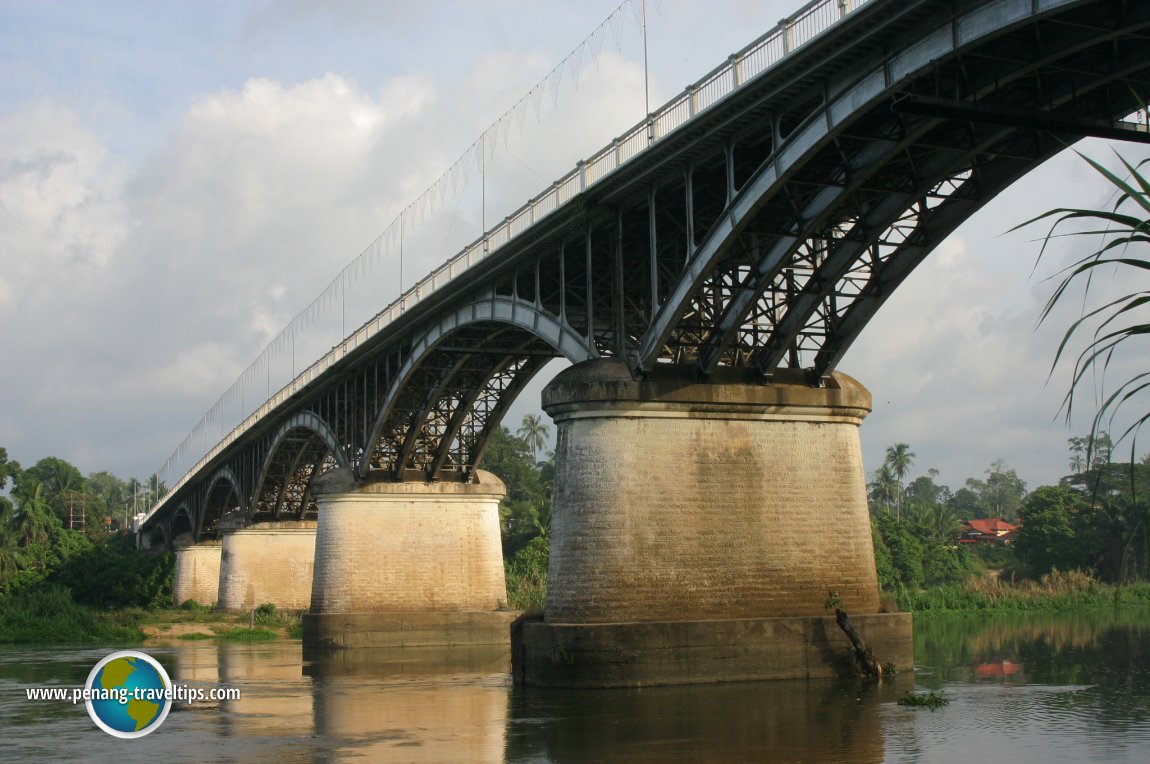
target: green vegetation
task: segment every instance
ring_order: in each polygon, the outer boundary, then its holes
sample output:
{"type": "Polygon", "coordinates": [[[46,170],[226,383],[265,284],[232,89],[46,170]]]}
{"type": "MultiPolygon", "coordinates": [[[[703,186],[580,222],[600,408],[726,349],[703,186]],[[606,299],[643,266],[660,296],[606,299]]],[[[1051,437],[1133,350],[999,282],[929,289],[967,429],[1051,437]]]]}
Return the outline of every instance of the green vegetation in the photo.
{"type": "Polygon", "coordinates": [[[914,707],[925,707],[933,711],[950,703],[949,699],[944,698],[941,694],[933,691],[929,691],[924,693],[916,693],[912,691],[908,691],[904,696],[897,701],[898,705],[914,707]]]}
{"type": "MultiPolygon", "coordinates": [[[[869,488],[876,568],[885,599],[915,613],[1037,611],[1125,604],[1150,606],[1150,519],[1142,496],[1150,495],[1150,459],[1136,465],[1109,462],[1114,450],[1105,435],[1069,439],[1071,473],[1056,486],[1041,486],[1030,493],[1014,471],[998,460],[979,478],[970,478],[958,492],[938,483],[935,469],[915,478],[911,473],[916,455],[906,443],[893,444],[869,488]],[[960,544],[965,520],[998,517],[1021,525],[1009,543],[960,544]]],[[[67,528],[61,518],[77,493],[116,495],[118,480],[104,472],[84,478],[65,461],[48,458],[25,472],[0,449],[0,487],[13,480],[12,501],[0,496],[0,642],[134,642],[144,638],[256,640],[301,636],[301,614],[263,604],[252,614],[222,614],[193,601],[171,610],[173,554],[139,554],[132,539],[110,522],[83,529],[67,528]]],[[[509,608],[538,613],[545,607],[554,462],[535,460],[547,427],[527,416],[517,436],[501,427],[492,436],[483,465],[506,481],[509,492],[499,507],[509,608]]],[[[828,588],[828,604],[838,596],[828,588]]]]}
{"type": "Polygon", "coordinates": [[[963,584],[948,584],[926,589],[905,592],[899,600],[904,609],[923,615],[954,612],[990,612],[1053,611],[1084,608],[1111,608],[1117,605],[1123,606],[1150,607],[1150,583],[1139,583],[1120,587],[1099,582],[1088,574],[1078,571],[1064,573],[1055,571],[1036,581],[1021,581],[1011,585],[975,577],[963,584]]]}
{"type": "Polygon", "coordinates": [[[904,610],[925,613],[970,611],[1046,610],[1121,604],[1150,604],[1150,519],[1144,497],[1150,495],[1150,464],[1110,463],[1113,451],[1108,434],[1068,439],[1071,473],[1055,486],[1042,486],[1029,493],[1014,471],[1000,461],[992,462],[983,479],[968,479],[958,492],[935,482],[938,473],[932,469],[903,488],[907,457],[915,457],[906,444],[896,444],[887,450],[887,463],[874,473],[870,496],[877,573],[881,588],[904,610]],[[1001,517],[1019,528],[998,543],[961,543],[965,521],[1001,517]]]}
{"type": "Polygon", "coordinates": [[[0,598],[0,643],[21,643],[25,642],[48,643],[137,643],[144,636],[138,627],[120,622],[115,617],[76,603],[64,587],[52,584],[27,588],[0,598]]]}
{"type": "Polygon", "coordinates": [[[285,611],[278,609],[273,603],[263,603],[255,609],[253,616],[254,625],[262,627],[253,631],[284,630],[289,638],[298,639],[302,637],[302,611],[285,611]]]}
{"type": "MultiPolygon", "coordinates": [[[[1127,175],[1123,179],[1092,158],[1078,154],[1113,187],[1116,201],[1110,209],[1056,208],[1020,225],[1018,229],[1040,221],[1052,221],[1038,258],[1042,257],[1051,240],[1062,235],[1059,230],[1069,223],[1074,228],[1064,235],[1089,237],[1092,250],[1061,271],[1061,281],[1042,312],[1040,323],[1048,320],[1061,301],[1081,299],[1070,290],[1081,285],[1084,299],[1081,307],[1076,306],[1080,317],[1068,326],[1052,363],[1051,372],[1076,340],[1087,336],[1085,346],[1078,353],[1062,407],[1069,423],[1075,398],[1083,386],[1099,386],[1089,391],[1088,398],[1102,402],[1095,410],[1089,440],[1096,442],[1113,423],[1125,405],[1144,402],[1144,393],[1150,385],[1150,372],[1135,373],[1107,391],[1107,372],[1123,358],[1123,352],[1134,353],[1138,369],[1142,367],[1139,343],[1150,331],[1150,323],[1145,322],[1145,310],[1150,301],[1150,290],[1136,289],[1098,305],[1091,305],[1093,278],[1105,274],[1109,280],[1127,285],[1145,285],[1150,266],[1145,247],[1150,241],[1150,178],[1142,172],[1147,159],[1135,166],[1119,156],[1127,175]]],[[[1135,419],[1118,437],[1119,444],[1129,437],[1132,463],[1135,449],[1135,436],[1150,415],[1146,410],[1135,412],[1135,419]]],[[[1094,450],[1086,443],[1087,462],[1094,450]]],[[[1111,446],[1106,436],[1106,451],[1111,446]]]]}
{"type": "Polygon", "coordinates": [[[525,415],[517,435],[513,435],[504,427],[494,432],[485,454],[483,467],[497,475],[506,483],[508,491],[500,506],[501,535],[504,555],[509,608],[530,612],[541,612],[545,603],[554,465],[550,453],[546,461],[537,461],[537,451],[542,448],[548,427],[540,422],[539,415],[525,415]]]}
{"type": "Polygon", "coordinates": [[[189,599],[180,605],[178,609],[184,611],[195,613],[209,613],[213,612],[211,607],[203,604],[193,599],[189,599]]]}
{"type": "MultiPolygon", "coordinates": [[[[493,431],[484,455],[482,467],[498,476],[507,486],[507,495],[500,504],[500,516],[502,543],[505,560],[510,560],[535,538],[549,536],[554,465],[549,455],[548,461],[536,462],[532,446],[524,437],[513,435],[503,426],[493,431]]],[[[521,432],[537,432],[529,414],[524,420],[524,427],[521,432]]]]}
{"type": "Polygon", "coordinates": [[[171,595],[171,559],[161,555],[139,556],[126,527],[127,513],[143,509],[150,497],[162,495],[165,487],[153,476],[151,489],[128,493],[134,481],[123,482],[106,472],[97,472],[85,479],[73,465],[54,457],[46,457],[27,469],[8,459],[6,449],[0,447],[0,491],[11,481],[11,497],[0,496],[0,596],[48,583],[59,583],[69,590],[78,603],[105,609],[131,606],[154,607],[167,603],[171,595]]]}
{"type": "Polygon", "coordinates": [[[537,536],[505,563],[505,569],[509,607],[529,613],[543,612],[546,596],[546,580],[549,555],[549,542],[546,536],[537,536]]]}
{"type": "Polygon", "coordinates": [[[241,627],[227,630],[216,634],[217,638],[232,641],[250,642],[275,640],[281,638],[280,632],[274,630],[265,628],[251,628],[241,627]]]}
{"type": "Polygon", "coordinates": [[[103,471],[84,477],[71,463],[49,456],[24,470],[0,447],[0,491],[11,485],[10,497],[0,496],[0,642],[65,642],[82,643],[139,642],[147,611],[169,605],[172,597],[172,554],[141,555],[125,529],[126,514],[145,507],[144,502],[163,494],[163,485],[153,476],[150,490],[134,481],[126,483],[103,471]]]}

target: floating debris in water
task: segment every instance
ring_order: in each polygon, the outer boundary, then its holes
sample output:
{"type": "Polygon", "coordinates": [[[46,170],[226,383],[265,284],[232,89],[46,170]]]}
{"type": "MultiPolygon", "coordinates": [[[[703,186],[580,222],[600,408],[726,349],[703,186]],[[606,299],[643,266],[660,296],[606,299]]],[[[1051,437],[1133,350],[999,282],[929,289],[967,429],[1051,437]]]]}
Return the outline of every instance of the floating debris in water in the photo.
{"type": "Polygon", "coordinates": [[[916,693],[912,691],[908,691],[904,697],[900,698],[897,702],[900,706],[926,707],[933,711],[942,706],[949,704],[949,699],[945,698],[940,694],[932,691],[924,693],[916,693]]]}

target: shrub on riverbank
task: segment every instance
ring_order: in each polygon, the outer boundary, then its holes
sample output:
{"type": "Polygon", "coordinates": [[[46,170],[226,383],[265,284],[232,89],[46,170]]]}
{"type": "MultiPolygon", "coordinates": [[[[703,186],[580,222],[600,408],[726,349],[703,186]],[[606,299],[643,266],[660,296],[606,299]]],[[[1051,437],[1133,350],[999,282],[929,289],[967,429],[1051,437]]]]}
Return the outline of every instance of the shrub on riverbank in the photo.
{"type": "Polygon", "coordinates": [[[1005,583],[996,579],[973,577],[965,584],[948,584],[921,590],[903,589],[897,593],[898,604],[903,610],[918,613],[965,612],[974,611],[1009,611],[1060,610],[1121,605],[1150,606],[1150,583],[1142,583],[1118,587],[1100,582],[1088,574],[1077,570],[1065,572],[1055,570],[1036,581],[1024,581],[1017,583],[1005,583]]]}
{"type": "Polygon", "coordinates": [[[116,535],[98,538],[67,558],[50,576],[50,580],[68,587],[77,602],[104,610],[120,608],[164,608],[170,606],[173,594],[174,554],[169,552],[158,554],[142,554],[135,547],[133,537],[116,535]]]}
{"type": "Polygon", "coordinates": [[[217,633],[216,638],[226,640],[247,642],[276,640],[281,637],[279,632],[271,629],[240,627],[217,633]]]}
{"type": "Polygon", "coordinates": [[[505,563],[505,573],[508,596],[508,604],[510,608],[527,612],[543,612],[546,596],[546,583],[549,554],[549,543],[547,537],[537,536],[505,563]]]}
{"type": "Polygon", "coordinates": [[[281,610],[271,603],[263,603],[256,608],[254,614],[254,624],[274,631],[279,629],[283,629],[288,638],[297,639],[302,638],[302,621],[303,611],[281,610]]]}
{"type": "Polygon", "coordinates": [[[115,617],[76,603],[67,589],[53,584],[20,590],[0,598],[0,643],[127,643],[140,641],[144,635],[130,617],[115,617]]]}

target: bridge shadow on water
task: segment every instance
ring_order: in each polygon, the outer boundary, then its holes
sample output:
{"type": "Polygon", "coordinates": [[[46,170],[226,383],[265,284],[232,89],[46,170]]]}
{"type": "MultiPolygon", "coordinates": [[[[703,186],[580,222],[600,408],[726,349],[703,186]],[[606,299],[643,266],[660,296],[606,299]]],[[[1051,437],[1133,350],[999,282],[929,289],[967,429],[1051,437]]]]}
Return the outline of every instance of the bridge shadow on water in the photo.
{"type": "Polygon", "coordinates": [[[598,690],[560,690],[512,686],[509,675],[509,654],[505,648],[419,649],[302,652],[297,644],[181,649],[174,655],[180,681],[243,687],[243,698],[200,713],[216,741],[232,738],[231,756],[243,751],[259,760],[282,762],[300,760],[442,761],[661,762],[668,760],[874,762],[884,761],[881,709],[914,685],[909,674],[884,684],[832,680],[767,682],[598,690]]]}
{"type": "Polygon", "coordinates": [[[802,680],[626,689],[565,691],[515,687],[510,696],[511,719],[507,732],[506,761],[601,762],[730,761],[786,762],[799,761],[836,762],[883,762],[884,752],[881,706],[914,685],[909,676],[886,686],[852,681],[802,680]]]}

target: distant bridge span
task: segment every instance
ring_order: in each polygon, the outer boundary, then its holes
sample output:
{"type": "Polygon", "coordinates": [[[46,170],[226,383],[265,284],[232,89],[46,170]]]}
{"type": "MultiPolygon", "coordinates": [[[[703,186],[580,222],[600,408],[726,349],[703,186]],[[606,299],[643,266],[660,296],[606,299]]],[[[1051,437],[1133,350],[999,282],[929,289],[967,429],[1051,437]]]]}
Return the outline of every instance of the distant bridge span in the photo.
{"type": "Polygon", "coordinates": [[[221,523],[314,518],[313,479],[335,467],[347,468],[360,481],[470,481],[492,431],[517,395],[548,360],[562,356],[575,363],[607,356],[624,359],[637,379],[663,365],[689,366],[701,382],[725,367],[743,368],[767,385],[781,368],[802,370],[808,384],[819,386],[892,291],[947,235],[999,192],[1073,141],[1088,135],[1146,141],[1145,127],[1124,121],[1150,93],[1150,3],[1127,0],[869,0],[821,0],[744,50],[461,253],[288,386],[207,454],[140,523],[140,532],[162,544],[189,532],[196,541],[219,538],[221,523]]]}

